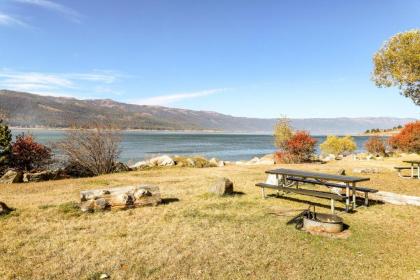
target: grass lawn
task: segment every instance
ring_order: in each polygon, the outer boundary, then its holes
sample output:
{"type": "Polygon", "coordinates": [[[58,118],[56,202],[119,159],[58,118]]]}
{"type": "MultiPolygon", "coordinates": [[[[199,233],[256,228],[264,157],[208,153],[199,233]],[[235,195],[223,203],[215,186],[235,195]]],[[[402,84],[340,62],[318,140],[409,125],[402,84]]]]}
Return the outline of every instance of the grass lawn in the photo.
{"type": "MultiPolygon", "coordinates": [[[[301,210],[308,208],[306,203],[280,198],[261,199],[260,191],[254,184],[265,180],[264,171],[274,166],[227,166],[222,168],[166,168],[109,175],[91,178],[11,185],[0,185],[0,200],[17,209],[8,216],[0,218],[0,279],[95,279],[98,273],[105,272],[113,279],[355,279],[420,279],[420,207],[400,206],[385,204],[359,208],[355,214],[340,214],[350,227],[351,234],[348,239],[333,239],[308,234],[285,224],[301,210]],[[70,202],[78,202],[80,190],[141,183],[152,184],[160,187],[163,198],[180,200],[159,206],[81,215],[70,202]],[[234,182],[236,190],[245,194],[229,197],[218,197],[207,194],[207,189],[216,176],[226,176],[234,182]]],[[[400,164],[401,159],[389,159],[382,161],[360,161],[344,160],[321,165],[317,164],[291,165],[287,167],[335,173],[340,168],[345,168],[350,176],[354,167],[381,167],[384,173],[368,175],[372,180],[364,185],[382,190],[420,196],[420,181],[399,178],[391,167],[400,164]]],[[[329,212],[329,201],[293,194],[287,196],[323,204],[325,208],[317,207],[318,211],[329,212]]]]}

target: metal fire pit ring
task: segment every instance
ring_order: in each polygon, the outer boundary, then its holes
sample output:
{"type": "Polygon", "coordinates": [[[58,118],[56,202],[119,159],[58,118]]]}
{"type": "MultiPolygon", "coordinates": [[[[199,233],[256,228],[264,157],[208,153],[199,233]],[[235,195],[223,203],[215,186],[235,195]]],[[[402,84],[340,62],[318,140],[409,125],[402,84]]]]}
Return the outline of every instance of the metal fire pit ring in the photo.
{"type": "Polygon", "coordinates": [[[317,213],[308,211],[303,218],[303,229],[310,231],[319,232],[338,233],[343,231],[343,219],[337,215],[332,214],[317,213]]]}

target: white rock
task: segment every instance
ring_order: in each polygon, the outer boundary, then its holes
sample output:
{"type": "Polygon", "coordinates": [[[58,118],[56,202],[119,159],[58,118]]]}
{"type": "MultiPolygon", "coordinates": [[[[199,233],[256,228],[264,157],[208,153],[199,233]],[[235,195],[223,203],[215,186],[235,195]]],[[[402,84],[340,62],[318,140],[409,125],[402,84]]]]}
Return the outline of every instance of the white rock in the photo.
{"type": "Polygon", "coordinates": [[[217,158],[213,158],[209,160],[209,163],[210,167],[218,167],[218,163],[216,159],[217,158]]]}
{"type": "Polygon", "coordinates": [[[175,165],[175,164],[174,160],[170,157],[166,155],[162,155],[164,156],[161,156],[150,159],[150,165],[155,166],[171,166],[175,165]]]}
{"type": "Polygon", "coordinates": [[[149,165],[149,162],[145,161],[140,161],[138,162],[133,165],[129,166],[130,168],[135,169],[145,167],[149,165]]]}
{"type": "Polygon", "coordinates": [[[225,162],[223,161],[219,161],[217,164],[218,167],[222,167],[225,166],[225,162]]]}

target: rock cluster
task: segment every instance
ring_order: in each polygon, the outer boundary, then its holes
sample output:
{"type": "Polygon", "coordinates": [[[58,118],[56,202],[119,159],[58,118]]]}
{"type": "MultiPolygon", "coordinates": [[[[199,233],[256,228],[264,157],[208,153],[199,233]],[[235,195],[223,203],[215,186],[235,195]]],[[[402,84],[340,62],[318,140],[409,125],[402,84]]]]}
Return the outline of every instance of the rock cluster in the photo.
{"type": "Polygon", "coordinates": [[[81,199],[80,207],[83,212],[91,212],[97,210],[109,210],[115,208],[120,209],[124,209],[137,207],[151,205],[158,205],[161,201],[159,188],[154,186],[128,186],[124,187],[105,189],[82,191],[80,193],[80,201],[81,199]]]}
{"type": "Polygon", "coordinates": [[[56,180],[61,179],[68,178],[65,172],[61,169],[57,169],[55,170],[49,170],[38,172],[24,172],[17,170],[8,170],[0,179],[0,183],[7,184],[27,182],[37,182],[51,180],[56,180]]]}
{"type": "Polygon", "coordinates": [[[164,156],[155,157],[149,160],[145,161],[141,161],[134,164],[129,167],[132,169],[147,169],[153,167],[175,166],[186,167],[200,168],[207,167],[220,167],[225,165],[225,162],[216,160],[218,159],[213,158],[209,160],[205,158],[201,157],[189,157],[177,156],[171,157],[167,155],[162,155],[164,156]]]}

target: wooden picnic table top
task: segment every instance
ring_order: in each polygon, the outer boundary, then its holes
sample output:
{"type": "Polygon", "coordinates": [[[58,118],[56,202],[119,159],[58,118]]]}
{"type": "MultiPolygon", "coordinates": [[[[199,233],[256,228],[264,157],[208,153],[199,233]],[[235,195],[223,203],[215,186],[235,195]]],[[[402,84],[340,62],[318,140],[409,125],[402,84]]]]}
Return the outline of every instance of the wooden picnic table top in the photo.
{"type": "Polygon", "coordinates": [[[349,183],[353,183],[365,181],[369,181],[370,179],[371,178],[362,177],[348,176],[338,175],[326,173],[314,172],[298,170],[279,168],[281,169],[278,169],[266,171],[266,173],[270,174],[274,174],[290,176],[306,178],[311,178],[332,181],[349,183]]]}
{"type": "Polygon", "coordinates": [[[407,163],[416,164],[420,164],[420,160],[404,160],[403,162],[407,163]]]}

